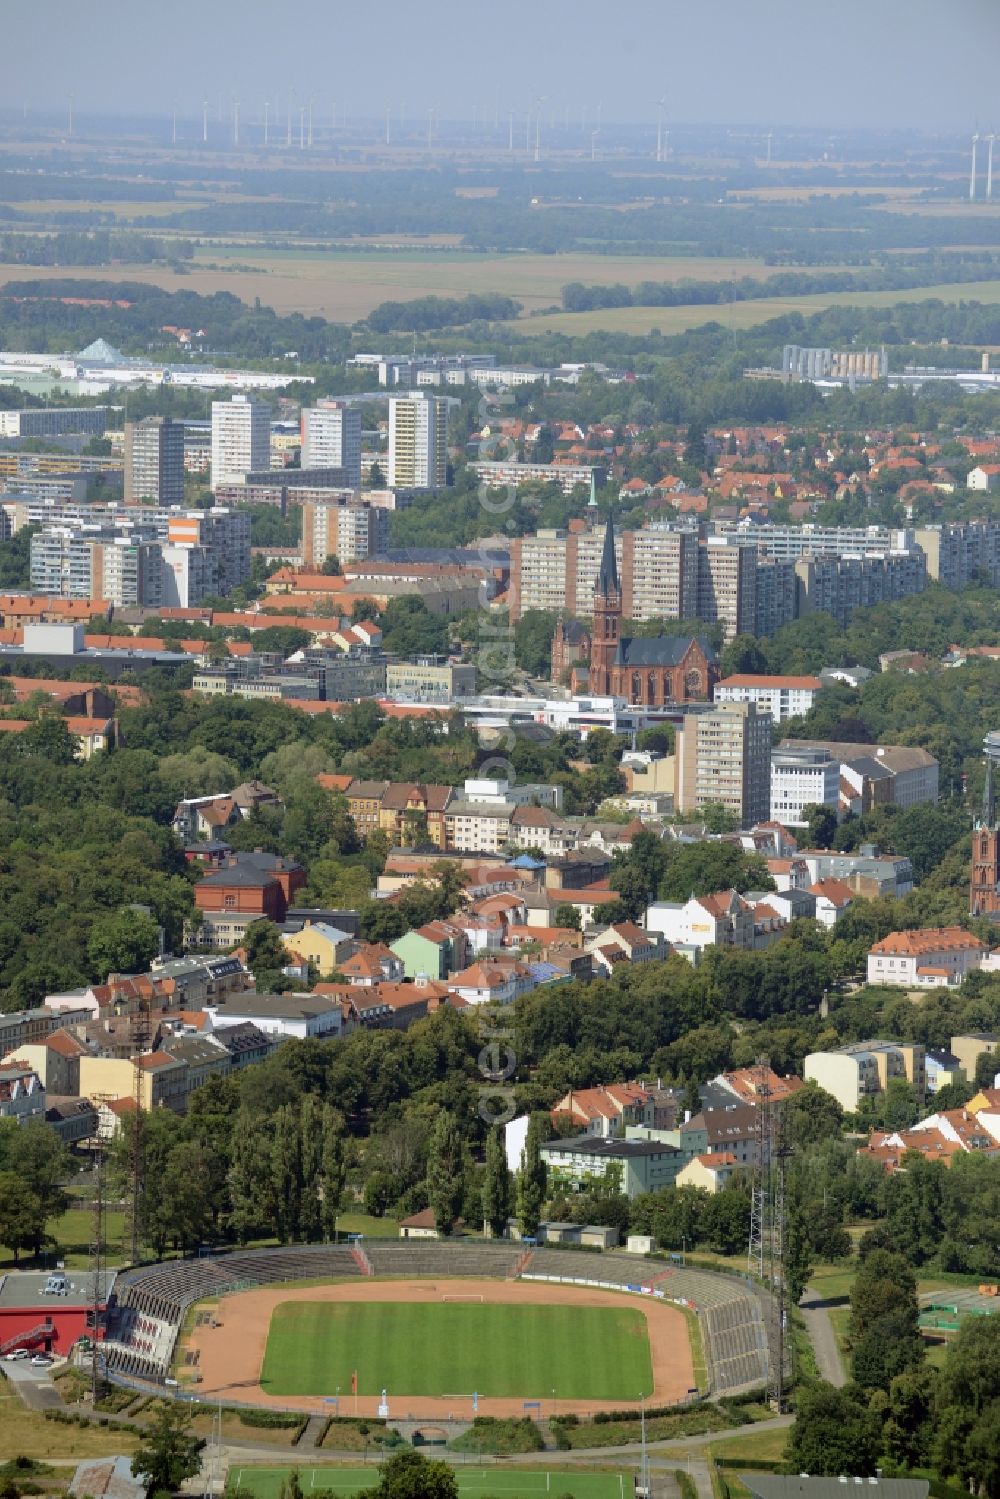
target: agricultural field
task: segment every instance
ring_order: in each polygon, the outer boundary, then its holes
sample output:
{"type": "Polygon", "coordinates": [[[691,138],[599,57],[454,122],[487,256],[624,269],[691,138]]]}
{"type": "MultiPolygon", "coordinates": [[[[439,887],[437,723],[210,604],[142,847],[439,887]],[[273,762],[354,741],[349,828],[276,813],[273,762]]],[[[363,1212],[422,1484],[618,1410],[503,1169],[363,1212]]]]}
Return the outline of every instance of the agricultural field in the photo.
{"type": "Polygon", "coordinates": [[[639,1392],[654,1386],[645,1315],[635,1309],[496,1304],[481,1302],[402,1303],[398,1302],[292,1303],[279,1304],[272,1318],[261,1376],[262,1387],[269,1395],[332,1395],[334,1391],[349,1392],[356,1369],[358,1394],[372,1396],[385,1389],[399,1395],[440,1396],[476,1392],[488,1398],[549,1398],[554,1392],[560,1400],[634,1400],[639,1392]]]}
{"type": "MultiPolygon", "coordinates": [[[[509,254],[492,255],[439,249],[415,251],[354,251],[337,248],[265,249],[231,243],[201,245],[185,273],[159,266],[119,264],[113,267],[36,267],[0,263],[0,283],[77,277],[96,282],[133,282],[208,295],[225,290],[251,305],[256,298],[282,315],[297,312],[338,322],[357,322],[383,301],[489,292],[513,297],[523,304],[526,315],[560,303],[562,285],[571,282],[635,285],[643,281],[717,280],[774,275],[776,268],[754,259],[695,256],[670,258],[634,256],[509,254]]],[[[646,309],[617,309],[602,313],[559,315],[596,320],[591,326],[609,326],[601,320],[638,312],[640,325],[650,319],[646,309]]],[[[547,329],[550,319],[530,317],[530,331],[547,329]]],[[[686,309],[662,309],[664,315],[686,309]]]]}
{"type": "Polygon", "coordinates": [[[577,313],[544,314],[531,319],[531,331],[561,333],[571,337],[602,331],[645,336],[655,329],[666,335],[678,334],[714,321],[736,331],[795,313],[808,316],[831,307],[846,306],[877,308],[934,299],[950,303],[976,301],[987,304],[1000,304],[1000,280],[983,280],[890,291],[821,293],[795,296],[774,297],[709,306],[635,307],[600,309],[577,313]]]}

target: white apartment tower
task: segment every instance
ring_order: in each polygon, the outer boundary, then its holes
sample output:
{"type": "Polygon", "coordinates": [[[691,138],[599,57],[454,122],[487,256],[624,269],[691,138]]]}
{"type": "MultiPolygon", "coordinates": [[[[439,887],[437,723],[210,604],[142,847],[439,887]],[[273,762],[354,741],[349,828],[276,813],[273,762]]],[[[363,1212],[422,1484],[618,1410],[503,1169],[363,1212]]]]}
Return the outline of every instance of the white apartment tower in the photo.
{"type": "Polygon", "coordinates": [[[231,397],[231,401],[212,401],[212,487],[242,483],[246,472],[269,469],[270,463],[270,439],[271,407],[242,394],[231,397]]]}
{"type": "Polygon", "coordinates": [[[394,397],[390,400],[388,470],[388,488],[433,490],[445,487],[447,480],[447,401],[441,398],[415,393],[404,397],[394,397]]]}
{"type": "Polygon", "coordinates": [[[361,413],[342,401],[321,401],[315,407],[303,408],[301,415],[301,465],[303,469],[338,467],[345,469],[347,486],[358,490],[361,485],[361,413]]]}

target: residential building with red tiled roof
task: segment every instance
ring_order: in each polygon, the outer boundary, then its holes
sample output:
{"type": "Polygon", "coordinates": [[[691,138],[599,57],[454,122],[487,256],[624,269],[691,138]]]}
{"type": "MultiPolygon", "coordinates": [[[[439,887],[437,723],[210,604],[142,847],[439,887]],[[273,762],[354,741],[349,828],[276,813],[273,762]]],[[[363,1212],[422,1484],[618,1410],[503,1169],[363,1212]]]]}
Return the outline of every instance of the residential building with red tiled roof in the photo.
{"type": "Polygon", "coordinates": [[[850,886],[843,881],[832,877],[827,877],[810,884],[807,891],[814,896],[816,903],[816,920],[828,928],[834,927],[856,898],[850,886]]]}
{"type": "Polygon", "coordinates": [[[652,1094],[645,1086],[637,1082],[624,1082],[583,1089],[572,1089],[552,1106],[549,1114],[554,1125],[566,1120],[576,1125],[586,1134],[606,1138],[624,1135],[626,1126],[654,1126],[654,1103],[652,1094]]]}
{"type": "Polygon", "coordinates": [[[962,927],[893,932],[870,948],[867,963],[868,983],[906,987],[946,987],[960,984],[968,973],[979,968],[988,952],[987,944],[962,927]]]}
{"type": "Polygon", "coordinates": [[[691,1186],[713,1194],[722,1190],[737,1172],[742,1168],[734,1152],[722,1150],[714,1153],[701,1153],[693,1157],[679,1172],[675,1182],[676,1187],[691,1186]]]}

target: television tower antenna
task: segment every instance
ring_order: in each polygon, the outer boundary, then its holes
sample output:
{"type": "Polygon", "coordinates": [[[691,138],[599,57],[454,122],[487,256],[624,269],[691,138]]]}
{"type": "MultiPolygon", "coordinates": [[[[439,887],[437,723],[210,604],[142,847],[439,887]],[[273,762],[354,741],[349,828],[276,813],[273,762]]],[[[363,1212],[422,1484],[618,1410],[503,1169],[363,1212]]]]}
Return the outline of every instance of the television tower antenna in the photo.
{"type": "Polygon", "coordinates": [[[747,1268],[749,1274],[761,1281],[765,1279],[771,1192],[771,1121],[769,1077],[770,1073],[769,1057],[759,1056],[753,1069],[753,1080],[756,1099],[754,1153],[751,1177],[751,1210],[747,1268]]]}
{"type": "Polygon", "coordinates": [[[977,153],[978,143],[980,138],[978,132],[972,136],[972,145],[970,178],[969,197],[970,201],[975,201],[977,181],[977,153]]]}
{"type": "Polygon", "coordinates": [[[150,1017],[147,1001],[140,999],[132,1030],[132,1041],[135,1052],[133,1059],[133,1115],[130,1147],[128,1203],[127,1207],[128,1245],[131,1263],[136,1266],[140,1262],[142,1247],[142,1202],[144,1190],[144,1162],[143,1085],[144,1073],[139,1060],[148,1049],[150,1042],[150,1017]]]}
{"type": "Polygon", "coordinates": [[[776,1414],[783,1414],[785,1407],[785,1329],[786,1315],[785,1274],[785,1164],[791,1152],[787,1142],[783,1109],[771,1102],[771,1152],[773,1176],[770,1282],[769,1286],[772,1330],[768,1343],[769,1396],[776,1414]]]}
{"type": "Polygon", "coordinates": [[[102,1377],[99,1345],[102,1323],[105,1314],[106,1276],[106,1143],[102,1133],[102,1109],[112,1102],[114,1095],[95,1092],[91,1098],[97,1109],[97,1127],[95,1132],[93,1158],[94,1187],[91,1205],[90,1273],[92,1277],[90,1304],[87,1316],[91,1341],[90,1373],[92,1402],[95,1408],[101,1393],[102,1377]]]}

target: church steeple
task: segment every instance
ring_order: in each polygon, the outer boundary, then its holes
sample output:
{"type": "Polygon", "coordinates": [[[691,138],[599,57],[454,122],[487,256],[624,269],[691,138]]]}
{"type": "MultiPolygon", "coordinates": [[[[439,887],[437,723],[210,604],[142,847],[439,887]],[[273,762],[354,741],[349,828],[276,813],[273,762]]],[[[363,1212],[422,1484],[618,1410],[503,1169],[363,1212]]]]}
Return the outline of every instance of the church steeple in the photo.
{"type": "Polygon", "coordinates": [[[596,694],[607,695],[612,692],[613,670],[621,640],[622,597],[616,557],[613,515],[609,513],[604,539],[600,566],[595,586],[590,670],[588,680],[589,689],[596,694]]]}
{"type": "Polygon", "coordinates": [[[613,594],[620,597],[620,585],[616,558],[613,513],[609,511],[605,533],[601,564],[596,583],[596,593],[606,599],[613,594]]]}
{"type": "Polygon", "coordinates": [[[982,807],[978,827],[992,830],[996,825],[996,792],[994,780],[994,763],[992,757],[987,753],[986,770],[982,807]]]}

